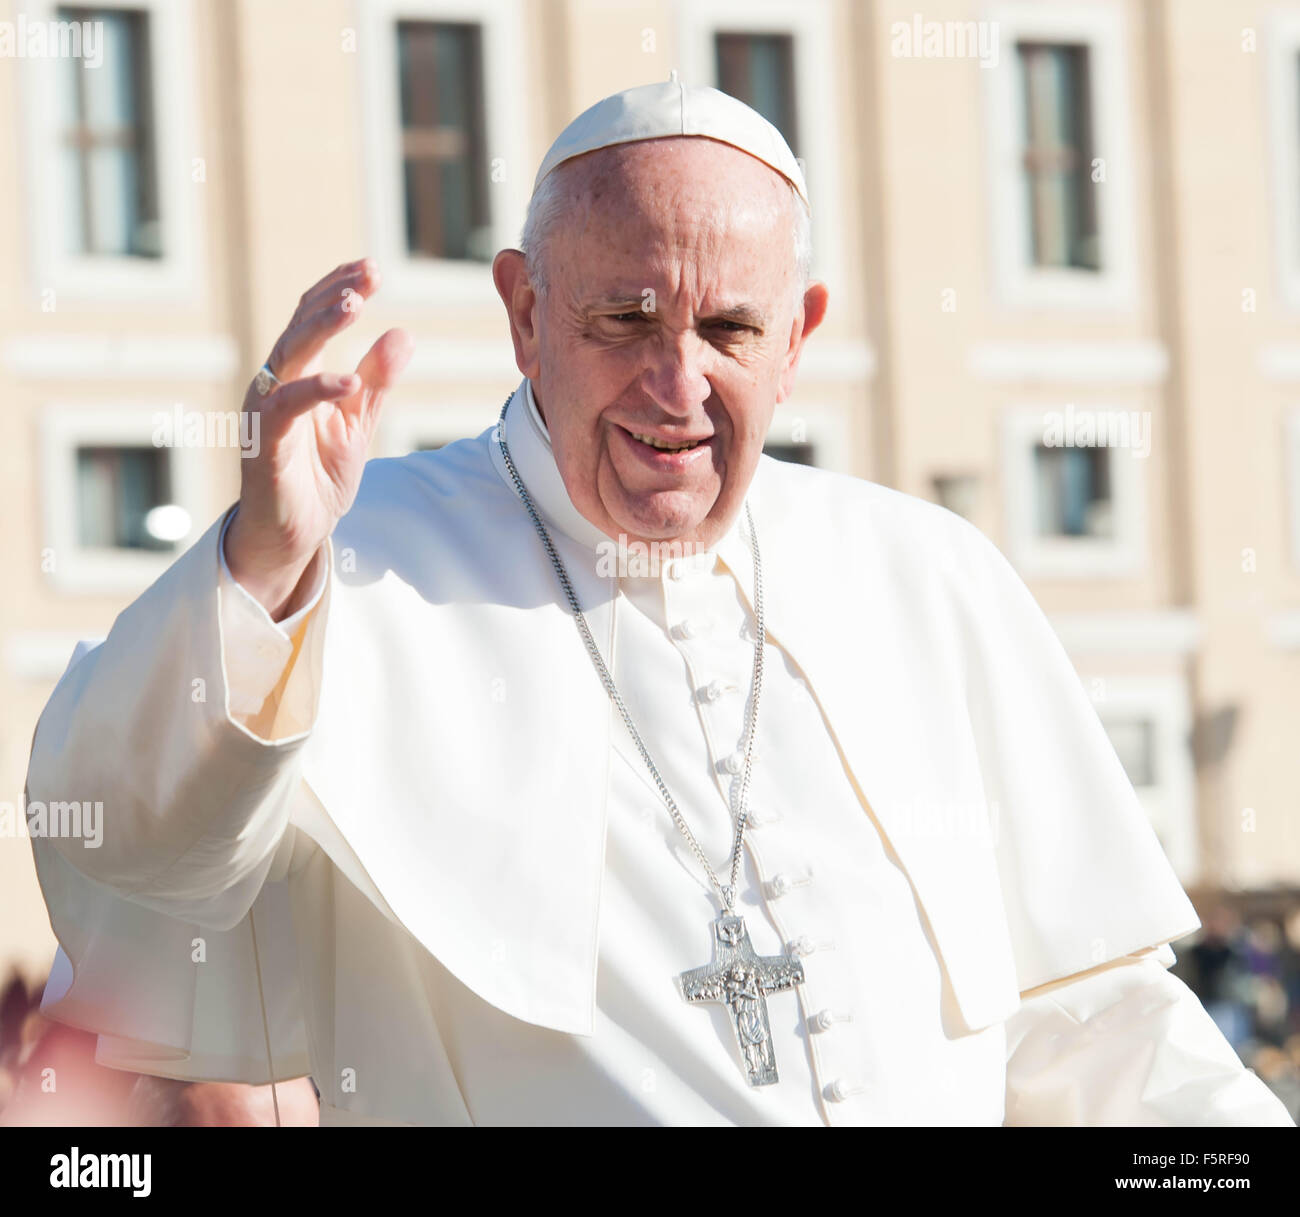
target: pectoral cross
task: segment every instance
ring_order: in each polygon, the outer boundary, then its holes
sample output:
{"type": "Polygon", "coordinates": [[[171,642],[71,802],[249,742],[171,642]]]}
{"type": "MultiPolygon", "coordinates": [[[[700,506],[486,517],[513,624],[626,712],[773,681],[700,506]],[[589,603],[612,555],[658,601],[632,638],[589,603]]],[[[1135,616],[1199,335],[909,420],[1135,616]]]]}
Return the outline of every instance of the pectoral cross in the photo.
{"type": "Polygon", "coordinates": [[[754,952],[742,917],[723,912],[713,924],[715,938],[713,963],[680,973],[678,983],[686,1002],[714,1001],[726,1004],[751,1086],[774,1085],[778,1080],[765,997],[804,982],[803,964],[789,955],[759,956],[754,952]]]}

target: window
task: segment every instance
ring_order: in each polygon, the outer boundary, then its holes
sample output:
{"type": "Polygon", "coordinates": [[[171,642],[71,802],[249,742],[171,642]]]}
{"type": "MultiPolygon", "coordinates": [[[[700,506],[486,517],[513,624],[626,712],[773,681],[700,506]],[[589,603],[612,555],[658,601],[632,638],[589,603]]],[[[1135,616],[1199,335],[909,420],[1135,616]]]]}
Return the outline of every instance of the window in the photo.
{"type": "Polygon", "coordinates": [[[810,443],[768,443],[764,448],[765,454],[776,459],[792,463],[812,466],[817,464],[814,446],[810,443]]]}
{"type": "Polygon", "coordinates": [[[356,0],[358,23],[357,65],[368,247],[384,269],[386,298],[418,311],[437,312],[448,306],[499,307],[488,264],[497,250],[517,242],[533,180],[518,99],[539,95],[523,51],[530,6],[523,0],[356,0]]]}
{"type": "Polygon", "coordinates": [[[167,536],[166,521],[175,514],[157,510],[172,507],[170,466],[165,448],[97,445],[76,448],[77,542],[83,548],[175,550],[175,538],[167,536]]]}
{"type": "Polygon", "coordinates": [[[1062,409],[1015,407],[1003,415],[1003,514],[1007,554],[1024,578],[1071,578],[1134,577],[1145,570],[1146,536],[1146,476],[1149,448],[1131,442],[1139,434],[1137,421],[1130,423],[1126,434],[1120,424],[1142,418],[1149,434],[1149,416],[1133,411],[1069,405],[1062,409]],[[1082,443],[1087,425],[1094,428],[1093,438],[1082,443]],[[1060,443],[1055,432],[1064,429],[1067,439],[1060,443]]]}
{"type": "Polygon", "coordinates": [[[397,27],[404,197],[407,251],[421,257],[486,260],[491,258],[484,128],[481,33],[477,24],[399,21],[397,27]]]}
{"type": "Polygon", "coordinates": [[[991,286],[1004,303],[1023,308],[1104,309],[1131,316],[1137,308],[1137,193],[1147,167],[1133,160],[1126,42],[1129,13],[1126,7],[1057,1],[1050,4],[1012,3],[988,11],[1008,52],[993,66],[980,72],[985,98],[988,160],[991,286]]]}
{"type": "Polygon", "coordinates": [[[67,251],[74,254],[154,257],[161,253],[151,103],[148,15],[140,11],[65,7],[58,10],[58,20],[94,24],[102,31],[103,59],[101,66],[89,70],[81,59],[67,58],[59,62],[62,135],[63,180],[68,202],[67,251]]]}
{"type": "Polygon", "coordinates": [[[65,300],[128,308],[137,303],[188,305],[203,299],[205,263],[199,250],[200,208],[205,191],[195,184],[207,152],[195,119],[199,48],[193,33],[193,0],[89,0],[85,3],[58,4],[48,0],[23,0],[27,25],[53,25],[68,32],[67,51],[25,68],[16,78],[25,160],[19,182],[27,194],[25,242],[31,250],[30,288],[54,293],[60,307],[65,300]]]}
{"type": "Polygon", "coordinates": [[[1109,449],[1102,447],[1076,448],[1049,447],[1040,443],[1035,449],[1037,523],[1038,535],[1046,537],[1113,537],[1113,528],[1110,477],[1111,455],[1109,449]]]}
{"type": "Polygon", "coordinates": [[[1095,205],[1095,185],[1092,180],[1091,118],[1089,54],[1087,46],[1019,43],[1016,50],[1023,82],[1025,123],[1023,161],[1027,213],[1030,221],[1031,259],[1036,266],[1066,266],[1095,270],[1099,268],[1095,205]]]}
{"type": "Polygon", "coordinates": [[[42,468],[39,483],[43,500],[44,533],[41,545],[41,570],[60,591],[98,595],[137,594],[163,573],[179,552],[199,537],[210,510],[207,487],[212,455],[204,447],[154,446],[159,417],[171,413],[175,405],[160,401],[155,407],[134,403],[102,403],[92,406],[50,405],[42,415],[42,468]]]}
{"type": "Polygon", "coordinates": [[[792,35],[776,33],[720,33],[715,34],[717,88],[748,104],[780,130],[796,156],[800,155],[794,83],[794,41],[792,35]]]}

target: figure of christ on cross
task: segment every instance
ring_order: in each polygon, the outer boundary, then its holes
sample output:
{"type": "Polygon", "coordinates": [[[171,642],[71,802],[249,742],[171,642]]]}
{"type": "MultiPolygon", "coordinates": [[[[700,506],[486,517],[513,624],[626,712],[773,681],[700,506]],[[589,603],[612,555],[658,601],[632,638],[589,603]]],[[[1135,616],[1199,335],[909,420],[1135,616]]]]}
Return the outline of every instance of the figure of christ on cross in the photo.
{"type": "Polygon", "coordinates": [[[753,1086],[774,1084],[779,1080],[772,1045],[766,1002],[766,995],[789,989],[805,980],[802,964],[790,955],[758,956],[753,949],[742,917],[723,912],[714,923],[715,939],[714,958],[711,964],[686,971],[678,977],[683,996],[689,1002],[717,1001],[727,1007],[747,1071],[748,1082],[753,1086]]]}

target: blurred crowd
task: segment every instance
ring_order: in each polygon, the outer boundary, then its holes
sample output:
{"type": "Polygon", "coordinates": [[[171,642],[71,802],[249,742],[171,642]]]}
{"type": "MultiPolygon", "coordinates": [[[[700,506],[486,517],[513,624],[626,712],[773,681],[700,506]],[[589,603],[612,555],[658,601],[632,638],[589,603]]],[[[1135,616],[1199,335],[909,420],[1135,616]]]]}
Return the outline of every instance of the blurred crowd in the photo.
{"type": "MultiPolygon", "coordinates": [[[[134,1074],[96,1064],[96,1035],[48,1020],[39,1013],[40,986],[30,987],[15,973],[0,991],[0,1125],[222,1126],[275,1124],[275,1109],[270,1087],[227,1083],[190,1083],[134,1074]]],[[[1285,911],[1244,914],[1230,903],[1217,903],[1202,912],[1202,931],[1173,945],[1179,960],[1173,970],[1194,990],[1238,1054],[1284,1102],[1294,1119],[1300,1120],[1300,901],[1297,897],[1285,911]]],[[[302,1078],[276,1085],[281,1125],[317,1125],[319,1096],[310,1079],[302,1078]]]]}
{"type": "Polygon", "coordinates": [[[1284,1102],[1293,1119],[1300,1121],[1300,898],[1295,898],[1267,912],[1244,912],[1226,900],[1201,910],[1202,930],[1196,935],[1173,945],[1179,960],[1172,970],[1197,993],[1208,1012],[1239,1055],[1284,1102]]]}

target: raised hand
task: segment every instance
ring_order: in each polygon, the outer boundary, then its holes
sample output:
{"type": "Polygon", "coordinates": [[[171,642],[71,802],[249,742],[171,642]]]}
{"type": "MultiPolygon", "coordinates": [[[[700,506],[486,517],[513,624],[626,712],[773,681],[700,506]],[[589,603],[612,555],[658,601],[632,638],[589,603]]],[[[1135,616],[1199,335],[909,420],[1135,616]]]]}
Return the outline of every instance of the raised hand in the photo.
{"type": "Polygon", "coordinates": [[[259,453],[241,460],[241,490],[238,510],[226,533],[225,557],[232,574],[277,619],[286,615],[317,551],[355,499],[368,449],[384,397],[410,359],[414,342],[402,329],[389,330],[377,340],[352,374],[321,372],[322,352],[329,339],[355,322],[365,302],[379,288],[379,271],[370,258],[338,267],[303,294],[292,318],[266,361],[280,383],[264,397],[251,383],[242,409],[260,414],[259,453]]]}

